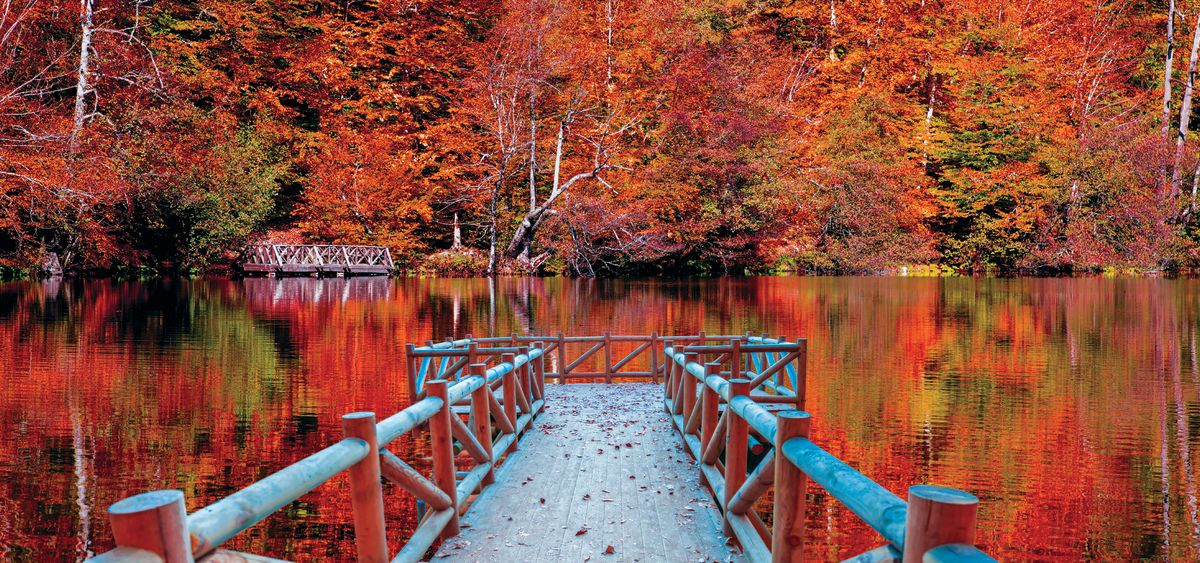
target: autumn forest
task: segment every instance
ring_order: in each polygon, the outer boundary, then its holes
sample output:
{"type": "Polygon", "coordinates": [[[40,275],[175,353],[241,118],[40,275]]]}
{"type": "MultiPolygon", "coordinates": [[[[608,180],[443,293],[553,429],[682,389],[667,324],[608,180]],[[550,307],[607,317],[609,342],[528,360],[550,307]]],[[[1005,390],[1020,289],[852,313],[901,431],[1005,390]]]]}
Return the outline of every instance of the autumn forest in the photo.
{"type": "Polygon", "coordinates": [[[898,269],[1049,273],[1105,269],[1184,270],[1200,266],[1200,222],[1195,208],[1200,177],[1200,113],[1194,87],[1200,51],[1200,1],[829,0],[820,2],[633,0],[337,0],[0,0],[0,274],[25,272],[53,251],[70,271],[143,275],[202,272],[228,265],[248,241],[385,244],[405,270],[453,274],[540,272],[587,276],[667,273],[874,272],[898,269]]]}

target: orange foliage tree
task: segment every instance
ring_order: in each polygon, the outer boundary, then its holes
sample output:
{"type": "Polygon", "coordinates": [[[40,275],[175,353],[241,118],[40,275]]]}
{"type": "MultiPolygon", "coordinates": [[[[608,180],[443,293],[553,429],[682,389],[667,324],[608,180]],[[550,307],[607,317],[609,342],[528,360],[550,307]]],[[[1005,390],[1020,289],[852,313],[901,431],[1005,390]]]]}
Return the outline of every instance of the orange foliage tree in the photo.
{"type": "Polygon", "coordinates": [[[928,263],[975,270],[1070,270],[1108,267],[1181,268],[1200,262],[1200,230],[1195,201],[1200,174],[1192,124],[1200,37],[1196,3],[905,0],[814,3],[480,0],[428,3],[268,1],[139,2],[89,0],[65,7],[25,0],[1,21],[0,178],[0,261],[20,267],[53,250],[71,266],[200,269],[226,262],[246,240],[282,236],[391,245],[407,267],[418,267],[423,254],[453,247],[452,226],[460,217],[471,253],[487,252],[490,270],[567,272],[587,275],[672,272],[750,272],[783,269],[874,271],[928,263]]]}

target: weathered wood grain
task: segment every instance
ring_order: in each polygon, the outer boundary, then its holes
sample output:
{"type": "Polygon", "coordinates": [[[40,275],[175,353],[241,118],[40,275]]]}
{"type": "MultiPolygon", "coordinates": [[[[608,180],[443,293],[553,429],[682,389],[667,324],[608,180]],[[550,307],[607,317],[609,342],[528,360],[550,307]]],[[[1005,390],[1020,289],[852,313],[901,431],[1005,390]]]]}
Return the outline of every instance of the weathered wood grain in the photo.
{"type": "Polygon", "coordinates": [[[613,561],[740,561],[740,555],[726,545],[721,532],[721,517],[697,481],[697,473],[674,434],[671,422],[661,408],[661,387],[653,384],[587,385],[547,386],[545,411],[531,437],[497,469],[496,485],[485,490],[464,518],[461,534],[444,542],[434,560],[471,561],[613,561]]]}

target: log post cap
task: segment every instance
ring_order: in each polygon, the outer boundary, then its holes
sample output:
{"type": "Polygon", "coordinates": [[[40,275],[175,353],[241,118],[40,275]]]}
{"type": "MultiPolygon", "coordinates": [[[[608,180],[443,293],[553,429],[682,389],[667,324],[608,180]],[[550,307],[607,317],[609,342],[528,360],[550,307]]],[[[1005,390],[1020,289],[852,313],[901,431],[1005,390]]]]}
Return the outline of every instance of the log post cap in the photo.
{"type": "Polygon", "coordinates": [[[980,502],[976,496],[962,490],[946,487],[934,485],[914,485],[909,488],[909,494],[910,502],[916,499],[923,500],[939,504],[962,505],[975,505],[980,502]]]}
{"type": "Polygon", "coordinates": [[[777,418],[790,419],[811,419],[811,414],[807,412],[794,409],[790,409],[777,412],[776,414],[777,418]]]}
{"type": "Polygon", "coordinates": [[[343,421],[353,421],[363,419],[367,419],[374,420],[375,416],[375,412],[361,411],[359,412],[354,412],[346,414],[342,416],[343,421]]]}
{"type": "Polygon", "coordinates": [[[486,364],[482,363],[475,363],[469,365],[469,371],[471,375],[477,375],[481,376],[485,374],[487,370],[486,364]]]}
{"type": "Polygon", "coordinates": [[[180,490],[155,490],[134,495],[121,500],[109,506],[108,513],[115,516],[133,514],[164,507],[176,503],[184,504],[184,493],[180,490]]]}

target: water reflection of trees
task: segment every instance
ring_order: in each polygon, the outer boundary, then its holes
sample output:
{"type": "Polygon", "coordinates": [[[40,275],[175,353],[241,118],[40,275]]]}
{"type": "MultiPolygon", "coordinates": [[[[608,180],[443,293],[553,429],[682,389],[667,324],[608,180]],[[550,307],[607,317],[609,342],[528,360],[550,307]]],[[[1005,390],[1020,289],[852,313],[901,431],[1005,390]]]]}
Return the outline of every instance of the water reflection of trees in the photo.
{"type": "MultiPolygon", "coordinates": [[[[192,509],[339,437],[337,416],[356,409],[390,413],[404,406],[403,344],[466,334],[553,333],[737,333],[747,331],[810,337],[810,404],[817,418],[816,437],[829,449],[896,491],[916,482],[935,482],[974,491],[982,496],[982,543],[1001,558],[1200,558],[1196,481],[1200,428],[1200,375],[1196,344],[1200,299],[1197,282],[1170,280],[1006,280],[853,278],[758,278],[695,280],[438,279],[416,278],[286,279],[130,282],[76,281],[0,284],[0,357],[14,359],[0,393],[0,527],[3,558],[19,559],[45,553],[82,553],[110,542],[101,508],[132,491],[172,486],[185,489],[192,509]]],[[[336,486],[310,497],[245,540],[244,549],[284,554],[334,554],[345,548],[348,505],[336,486]]],[[[819,495],[813,498],[813,559],[846,556],[871,547],[873,535],[851,515],[819,495]]],[[[412,508],[392,493],[393,543],[401,539],[412,508]]]]}

